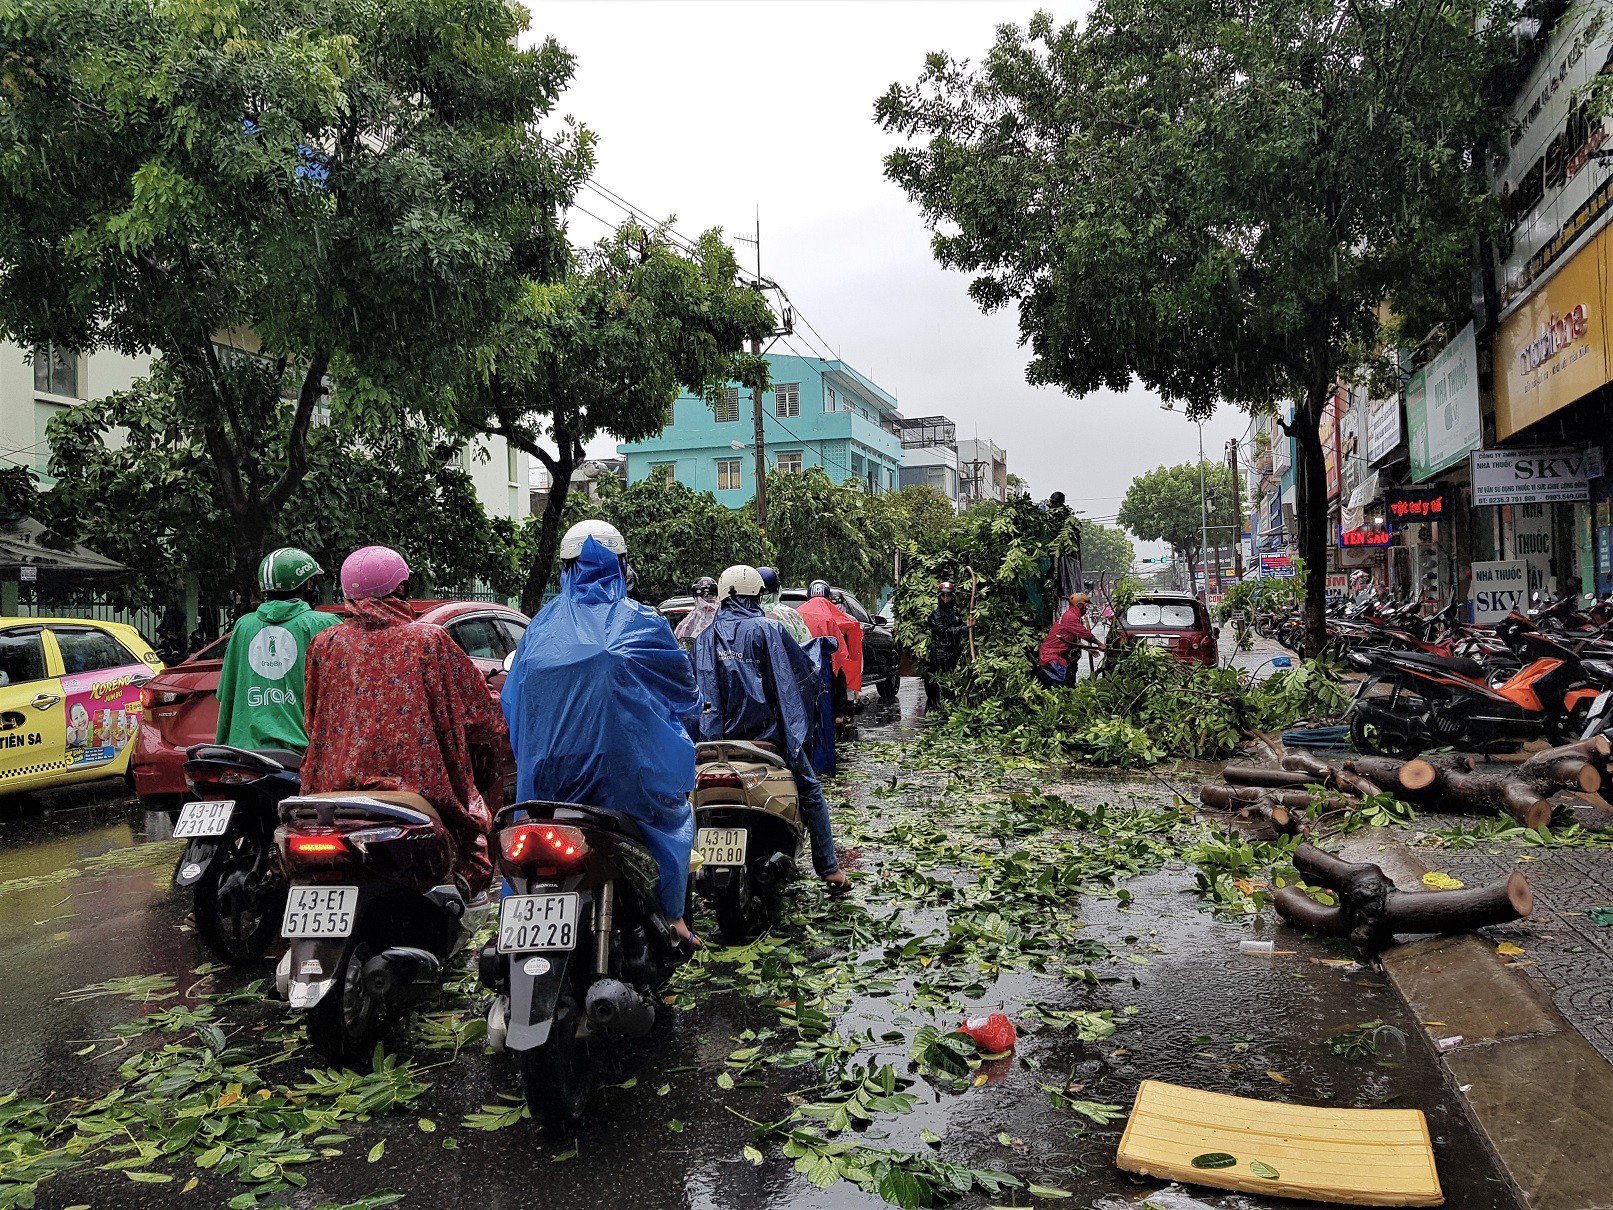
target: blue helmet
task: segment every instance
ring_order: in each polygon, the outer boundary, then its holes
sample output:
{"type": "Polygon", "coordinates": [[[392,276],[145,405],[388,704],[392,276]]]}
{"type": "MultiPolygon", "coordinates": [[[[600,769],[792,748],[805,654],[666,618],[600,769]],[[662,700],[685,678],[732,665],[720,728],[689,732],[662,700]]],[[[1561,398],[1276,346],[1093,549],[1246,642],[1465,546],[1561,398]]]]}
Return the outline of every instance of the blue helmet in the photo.
{"type": "Polygon", "coordinates": [[[818,597],[829,598],[831,595],[831,588],[827,581],[819,579],[813,581],[810,586],[808,592],[808,597],[818,597]]]}
{"type": "Polygon", "coordinates": [[[781,581],[776,569],[766,566],[756,568],[760,575],[766,592],[777,595],[781,590],[781,581]]]}

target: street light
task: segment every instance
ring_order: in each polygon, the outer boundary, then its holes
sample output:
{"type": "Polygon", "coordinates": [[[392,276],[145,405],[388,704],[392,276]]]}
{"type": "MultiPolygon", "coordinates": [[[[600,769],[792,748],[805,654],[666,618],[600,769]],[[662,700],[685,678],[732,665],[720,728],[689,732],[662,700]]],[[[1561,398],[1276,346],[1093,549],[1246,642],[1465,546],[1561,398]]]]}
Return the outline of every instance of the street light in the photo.
{"type": "MultiPolygon", "coordinates": [[[[1202,420],[1193,420],[1198,429],[1199,451],[1199,473],[1201,493],[1201,564],[1207,563],[1210,549],[1208,543],[1208,514],[1203,441],[1202,420]]],[[[1161,410],[1175,412],[1174,402],[1166,402],[1160,405],[1161,410]]],[[[1208,569],[1207,564],[1204,568],[1207,597],[1209,585],[1208,569]]],[[[1219,562],[1217,568],[1219,574],[1219,562]]]]}
{"type": "Polygon", "coordinates": [[[741,451],[747,448],[749,443],[737,440],[735,440],[730,442],[731,449],[737,451],[741,451]]]}

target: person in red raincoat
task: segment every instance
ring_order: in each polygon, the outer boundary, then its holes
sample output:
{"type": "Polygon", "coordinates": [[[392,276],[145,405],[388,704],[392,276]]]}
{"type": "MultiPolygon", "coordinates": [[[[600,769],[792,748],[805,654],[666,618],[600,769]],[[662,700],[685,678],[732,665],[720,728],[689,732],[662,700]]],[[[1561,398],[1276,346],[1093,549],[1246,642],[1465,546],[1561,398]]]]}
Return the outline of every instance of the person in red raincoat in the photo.
{"type": "Polygon", "coordinates": [[[487,839],[494,812],[502,806],[501,754],[508,735],[503,714],[483,675],[440,625],[416,622],[407,595],[408,566],[400,554],[385,547],[364,547],[347,558],[340,577],[347,602],[345,623],[322,631],[309,645],[306,656],[305,718],[310,742],[300,771],[304,793],[350,790],[403,790],[421,795],[436,809],[457,847],[456,872],[464,877],[472,897],[485,893],[492,871],[487,839]]]}
{"type": "Polygon", "coordinates": [[[830,599],[830,587],[825,581],[817,580],[810,585],[808,599],[799,606],[797,611],[814,638],[832,637],[838,641],[832,664],[834,675],[845,686],[842,698],[846,709],[856,702],[862,687],[863,659],[863,636],[860,624],[830,599]]]}
{"type": "Polygon", "coordinates": [[[1081,649],[1104,651],[1083,618],[1090,603],[1090,597],[1082,592],[1069,596],[1069,607],[1052,627],[1040,647],[1038,659],[1044,681],[1054,685],[1064,685],[1075,679],[1081,649]]]}

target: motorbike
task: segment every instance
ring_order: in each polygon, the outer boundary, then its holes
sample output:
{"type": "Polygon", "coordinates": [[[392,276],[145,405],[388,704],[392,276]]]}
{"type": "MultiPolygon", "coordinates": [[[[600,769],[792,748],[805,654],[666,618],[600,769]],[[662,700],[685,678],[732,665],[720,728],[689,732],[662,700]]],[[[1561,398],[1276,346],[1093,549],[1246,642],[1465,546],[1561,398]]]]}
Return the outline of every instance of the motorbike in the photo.
{"type": "Polygon", "coordinates": [[[1487,683],[1484,665],[1470,658],[1397,650],[1354,651],[1348,660],[1368,674],[1349,710],[1351,738],[1358,751],[1409,758],[1434,745],[1481,751],[1511,749],[1542,736],[1556,745],[1577,738],[1600,691],[1594,675],[1572,648],[1552,637],[1533,631],[1526,619],[1516,615],[1497,624],[1497,633],[1525,659],[1522,667],[1497,687],[1487,683]]]}
{"type": "Polygon", "coordinates": [[[697,896],[711,904],[723,939],[732,946],[751,939],[777,910],[780,893],[796,870],[803,833],[795,779],[782,757],[770,746],[758,742],[728,740],[696,744],[697,773],[693,801],[696,830],[695,847],[702,861],[694,882],[697,896]]]}
{"type": "Polygon", "coordinates": [[[274,842],[280,802],[299,793],[301,754],[286,750],[249,750],[214,744],[189,748],[184,768],[187,783],[201,798],[184,806],[176,818],[173,835],[188,842],[174,870],[173,886],[191,890],[196,932],[207,949],[222,961],[236,966],[259,958],[276,939],[288,887],[274,842]]]}
{"type": "Polygon", "coordinates": [[[439,986],[443,970],[464,947],[487,910],[473,908],[465,883],[454,875],[455,845],[437,812],[423,797],[406,791],[337,791],[283,800],[275,840],[289,883],[281,931],[290,944],[276,972],[277,986],[294,1011],[304,1014],[309,1041],[332,1065],[343,1066],[367,1059],[394,1011],[427,997],[439,986]]]}
{"type": "Polygon", "coordinates": [[[672,972],[692,954],[660,910],[658,869],[637,822],[622,812],[582,804],[530,801],[503,808],[494,821],[498,866],[504,880],[497,935],[479,954],[479,980],[496,995],[489,1016],[489,1043],[519,1056],[525,1095],[534,1118],[551,1132],[569,1132],[581,1123],[596,1083],[594,1047],[612,1038],[641,1038],[654,1026],[663,989],[672,972]]]}

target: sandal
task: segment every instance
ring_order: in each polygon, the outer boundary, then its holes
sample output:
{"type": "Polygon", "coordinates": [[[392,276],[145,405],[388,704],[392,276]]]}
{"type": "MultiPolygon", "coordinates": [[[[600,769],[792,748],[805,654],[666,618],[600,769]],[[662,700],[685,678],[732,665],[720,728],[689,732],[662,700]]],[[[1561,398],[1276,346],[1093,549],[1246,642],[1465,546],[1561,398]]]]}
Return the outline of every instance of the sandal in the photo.
{"type": "Polygon", "coordinates": [[[853,886],[848,878],[841,881],[832,881],[825,877],[824,884],[826,892],[831,899],[843,899],[853,893],[853,886]]]}

